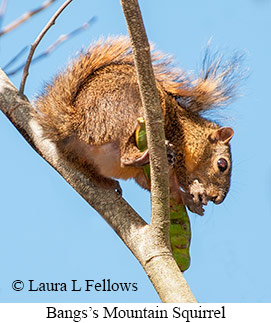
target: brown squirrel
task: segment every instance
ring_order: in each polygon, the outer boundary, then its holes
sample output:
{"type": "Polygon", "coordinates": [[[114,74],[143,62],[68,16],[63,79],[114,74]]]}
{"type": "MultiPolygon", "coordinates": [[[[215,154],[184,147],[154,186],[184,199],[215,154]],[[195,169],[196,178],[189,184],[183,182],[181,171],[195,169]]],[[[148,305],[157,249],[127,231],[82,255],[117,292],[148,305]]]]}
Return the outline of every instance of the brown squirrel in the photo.
{"type": "MultiPolygon", "coordinates": [[[[121,190],[115,178],[125,179],[134,178],[139,185],[146,189],[150,189],[143,173],[142,166],[148,162],[148,155],[137,148],[135,141],[135,133],[138,118],[143,116],[142,105],[129,41],[125,36],[98,41],[71,63],[64,72],[60,72],[45,89],[44,93],[35,100],[36,110],[34,117],[42,128],[44,137],[55,143],[59,153],[72,167],[85,173],[95,185],[121,190]]],[[[165,55],[158,52],[152,54],[155,77],[165,124],[165,134],[169,145],[175,154],[175,160],[171,174],[171,193],[181,199],[191,211],[203,215],[203,206],[210,200],[217,204],[223,201],[229,189],[231,173],[231,155],[229,142],[234,134],[231,127],[223,127],[202,117],[201,113],[226,102],[231,98],[234,87],[234,62],[222,66],[219,59],[214,61],[205,60],[201,77],[193,80],[183,72],[172,67],[172,60],[165,55]]]]}

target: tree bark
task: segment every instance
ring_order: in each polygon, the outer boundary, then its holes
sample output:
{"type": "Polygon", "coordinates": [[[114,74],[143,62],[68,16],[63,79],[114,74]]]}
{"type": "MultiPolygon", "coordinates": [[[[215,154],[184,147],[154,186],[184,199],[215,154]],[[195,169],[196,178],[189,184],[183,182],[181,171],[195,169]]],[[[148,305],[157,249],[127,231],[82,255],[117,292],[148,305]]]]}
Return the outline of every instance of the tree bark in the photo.
{"type": "Polygon", "coordinates": [[[150,52],[150,47],[144,26],[139,6],[137,0],[121,0],[123,10],[126,20],[131,41],[141,97],[145,116],[148,147],[150,158],[151,190],[151,197],[152,213],[151,224],[153,229],[157,231],[156,234],[161,234],[169,247],[169,215],[170,211],[169,206],[169,170],[166,152],[164,125],[164,121],[161,108],[153,70],[150,52]]]}

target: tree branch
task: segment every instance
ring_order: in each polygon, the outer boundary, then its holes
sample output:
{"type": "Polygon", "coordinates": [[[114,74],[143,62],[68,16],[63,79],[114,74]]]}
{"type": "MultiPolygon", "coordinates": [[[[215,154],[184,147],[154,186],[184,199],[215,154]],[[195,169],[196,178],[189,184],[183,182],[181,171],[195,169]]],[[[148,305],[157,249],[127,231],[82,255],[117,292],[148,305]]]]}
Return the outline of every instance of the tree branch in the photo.
{"type": "MultiPolygon", "coordinates": [[[[40,54],[32,59],[32,64],[37,62],[51,54],[54,51],[62,44],[66,41],[76,36],[81,32],[87,29],[91,24],[95,22],[96,18],[95,16],[88,21],[79,27],[66,34],[64,34],[60,35],[56,41],[55,41],[50,45],[48,47],[45,51],[40,54]]],[[[22,54],[26,51],[29,46],[26,46],[13,58],[2,68],[9,77],[16,74],[17,73],[24,68],[25,64],[25,62],[14,69],[10,71],[6,71],[6,69],[15,63],[22,54]]]]}
{"type": "Polygon", "coordinates": [[[2,26],[3,18],[4,16],[7,4],[7,0],[2,0],[1,6],[0,9],[0,29],[2,26]]]}
{"type": "Polygon", "coordinates": [[[151,190],[152,212],[151,226],[156,231],[156,234],[162,234],[169,247],[168,237],[169,225],[169,170],[166,152],[165,142],[164,123],[162,112],[151,61],[150,48],[139,7],[137,0],[121,0],[123,10],[126,20],[132,44],[135,64],[138,78],[141,97],[145,115],[148,147],[150,155],[151,183],[151,190]]]}
{"type": "MultiPolygon", "coordinates": [[[[0,32],[0,37],[6,34],[19,26],[30,18],[36,14],[40,12],[46,8],[50,5],[57,0],[49,0],[47,1],[46,1],[38,8],[34,10],[26,12],[20,17],[3,28],[0,32]]],[[[3,4],[5,4],[1,6],[5,7],[6,2],[7,1],[3,0],[3,4]]]]}
{"type": "MultiPolygon", "coordinates": [[[[29,46],[24,46],[11,60],[7,63],[6,64],[2,69],[6,72],[6,68],[7,69],[11,66],[15,64],[22,55],[28,50],[29,46]]],[[[13,75],[17,72],[17,69],[15,73],[13,73],[13,70],[11,73],[7,73],[8,76],[13,75]]],[[[25,65],[25,62],[22,67],[22,69],[25,65]]]]}
{"type": "Polygon", "coordinates": [[[25,84],[28,74],[29,67],[34,53],[36,48],[48,30],[54,25],[55,21],[62,12],[72,1],[73,0],[66,0],[61,6],[55,13],[43,29],[34,42],[31,46],[30,52],[25,65],[19,91],[20,94],[23,95],[24,91],[25,84]]]}
{"type": "MultiPolygon", "coordinates": [[[[155,286],[159,286],[159,281],[160,271],[162,270],[164,275],[168,275],[167,269],[170,268],[170,276],[174,281],[174,285],[178,281],[180,289],[171,299],[179,299],[180,293],[184,293],[182,297],[188,297],[191,301],[195,301],[194,297],[185,282],[185,281],[172,256],[169,240],[169,215],[170,211],[169,202],[169,169],[166,152],[165,142],[164,121],[163,117],[151,60],[150,48],[143,21],[137,0],[121,0],[121,2],[131,40],[140,91],[145,117],[148,146],[150,157],[151,191],[152,213],[151,224],[147,228],[153,236],[151,240],[156,240],[157,249],[153,251],[154,256],[148,261],[147,266],[151,266],[150,275],[151,280],[155,286]],[[157,263],[163,257],[164,266],[160,267],[157,263]]],[[[160,294],[162,300],[168,301],[167,296],[160,294]]],[[[170,286],[174,291],[176,287],[170,286]]]]}

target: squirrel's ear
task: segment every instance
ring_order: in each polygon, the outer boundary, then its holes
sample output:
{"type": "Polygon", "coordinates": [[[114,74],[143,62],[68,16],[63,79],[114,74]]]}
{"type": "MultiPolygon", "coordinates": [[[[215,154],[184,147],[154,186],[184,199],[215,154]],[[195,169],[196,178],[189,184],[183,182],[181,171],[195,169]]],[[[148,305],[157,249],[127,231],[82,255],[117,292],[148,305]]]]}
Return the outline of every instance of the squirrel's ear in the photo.
{"type": "Polygon", "coordinates": [[[222,127],[216,130],[209,136],[209,140],[213,143],[215,143],[219,141],[225,144],[229,143],[229,142],[233,136],[234,132],[232,128],[230,127],[222,127]]]}

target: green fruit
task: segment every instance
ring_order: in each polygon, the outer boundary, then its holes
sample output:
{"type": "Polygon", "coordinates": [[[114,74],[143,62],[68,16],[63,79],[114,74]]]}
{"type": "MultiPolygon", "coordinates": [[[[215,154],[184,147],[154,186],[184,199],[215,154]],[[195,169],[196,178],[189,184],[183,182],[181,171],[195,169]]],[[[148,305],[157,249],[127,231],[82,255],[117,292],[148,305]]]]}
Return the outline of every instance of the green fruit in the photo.
{"type": "MultiPolygon", "coordinates": [[[[190,256],[189,251],[191,236],[191,230],[189,218],[186,209],[184,205],[176,203],[174,199],[170,197],[170,227],[169,234],[172,251],[175,260],[177,264],[182,272],[188,269],[190,265],[190,256]]],[[[138,119],[138,126],[135,133],[136,144],[140,151],[144,152],[147,148],[147,142],[145,122],[142,117],[138,119]]],[[[147,181],[150,182],[150,168],[149,164],[142,167],[147,181]]]]}

